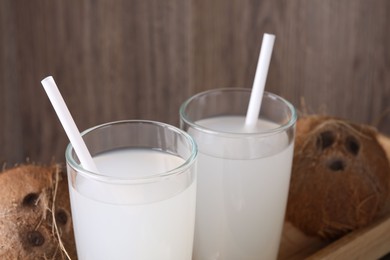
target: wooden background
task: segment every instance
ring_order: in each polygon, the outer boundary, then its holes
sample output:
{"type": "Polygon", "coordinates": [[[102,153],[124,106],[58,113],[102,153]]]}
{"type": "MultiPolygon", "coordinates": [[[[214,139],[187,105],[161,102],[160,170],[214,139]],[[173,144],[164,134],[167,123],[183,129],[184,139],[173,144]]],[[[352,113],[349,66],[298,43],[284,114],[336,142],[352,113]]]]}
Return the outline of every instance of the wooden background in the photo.
{"type": "Polygon", "coordinates": [[[0,123],[0,163],[10,165],[28,160],[40,162],[63,161],[67,139],[39,82],[47,75],[54,76],[80,130],[108,121],[140,118],[162,121],[177,125],[179,105],[188,97],[203,90],[220,87],[251,87],[263,32],[277,34],[266,89],[283,96],[299,108],[303,97],[310,113],[321,112],[346,118],[356,122],[376,125],[381,132],[390,134],[390,1],[384,0],[211,0],[96,0],[71,0],[63,1],[41,0],[2,0],[0,4],[0,123]]]}

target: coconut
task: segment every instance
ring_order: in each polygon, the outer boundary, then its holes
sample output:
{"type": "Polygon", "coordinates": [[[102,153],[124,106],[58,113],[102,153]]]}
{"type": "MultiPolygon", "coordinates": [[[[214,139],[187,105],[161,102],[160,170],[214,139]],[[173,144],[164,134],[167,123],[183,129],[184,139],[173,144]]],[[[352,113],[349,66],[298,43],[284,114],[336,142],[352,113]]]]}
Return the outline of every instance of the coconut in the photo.
{"type": "Polygon", "coordinates": [[[339,238],[349,232],[367,225],[384,212],[387,199],[389,195],[390,177],[389,162],[382,147],[377,140],[377,132],[371,127],[356,124],[335,118],[323,116],[306,116],[297,121],[295,146],[291,180],[286,217],[292,224],[309,236],[317,236],[330,240],[339,238]]]}
{"type": "Polygon", "coordinates": [[[23,165],[10,169],[6,170],[0,174],[0,186],[2,189],[0,199],[0,259],[62,259],[71,258],[76,259],[76,252],[70,210],[69,197],[67,183],[66,174],[62,172],[59,165],[47,166],[27,165],[23,165]]]}

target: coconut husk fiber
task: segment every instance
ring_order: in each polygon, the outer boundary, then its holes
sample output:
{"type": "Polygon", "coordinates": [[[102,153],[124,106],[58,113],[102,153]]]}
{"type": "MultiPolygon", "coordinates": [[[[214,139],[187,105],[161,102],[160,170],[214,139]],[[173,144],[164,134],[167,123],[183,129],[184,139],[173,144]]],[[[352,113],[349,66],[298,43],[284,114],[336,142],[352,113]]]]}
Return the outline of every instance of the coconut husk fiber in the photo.
{"type": "Polygon", "coordinates": [[[316,236],[328,240],[336,239],[356,229],[366,226],[386,211],[386,204],[389,198],[390,176],[389,162],[382,147],[377,141],[378,133],[372,128],[368,126],[355,124],[341,119],[325,116],[307,116],[298,120],[297,125],[291,181],[286,216],[288,221],[307,235],[316,236]]]}
{"type": "Polygon", "coordinates": [[[66,175],[58,165],[48,166],[26,165],[21,165],[0,173],[0,195],[0,259],[76,259],[76,252],[71,219],[69,198],[66,175]]]}

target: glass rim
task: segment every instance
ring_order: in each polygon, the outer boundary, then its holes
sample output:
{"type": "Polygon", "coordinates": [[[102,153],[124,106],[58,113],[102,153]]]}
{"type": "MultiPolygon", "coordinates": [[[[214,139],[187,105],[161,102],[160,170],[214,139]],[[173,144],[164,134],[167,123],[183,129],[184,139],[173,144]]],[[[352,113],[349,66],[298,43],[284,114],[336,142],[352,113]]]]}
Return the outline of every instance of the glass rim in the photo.
{"type": "Polygon", "coordinates": [[[165,178],[180,174],[186,171],[194,163],[198,153],[196,144],[193,138],[183,130],[169,124],[150,120],[136,120],[122,120],[109,122],[92,127],[83,131],[80,136],[82,136],[105,127],[123,124],[148,124],[166,128],[175,133],[184,136],[190,148],[190,156],[186,159],[179,166],[164,172],[157,172],[151,175],[144,177],[114,177],[107,175],[98,173],[85,169],[82,165],[77,163],[71,154],[74,150],[71,143],[68,144],[65,153],[66,163],[78,173],[87,178],[103,182],[121,184],[137,184],[142,183],[157,182],[165,178]]]}
{"type": "Polygon", "coordinates": [[[187,99],[180,107],[179,113],[182,120],[191,127],[201,132],[209,134],[221,136],[234,138],[266,136],[274,135],[280,133],[284,132],[290,128],[294,126],[297,120],[297,112],[294,106],[288,101],[280,96],[267,91],[264,91],[263,97],[269,97],[279,101],[286,105],[286,106],[291,113],[291,116],[287,123],[283,124],[278,127],[270,129],[266,129],[266,131],[259,132],[239,133],[219,131],[199,125],[194,122],[188,118],[185,111],[189,104],[194,100],[212,93],[223,92],[247,92],[251,93],[251,89],[247,88],[217,88],[215,89],[207,90],[196,94],[187,99]]]}

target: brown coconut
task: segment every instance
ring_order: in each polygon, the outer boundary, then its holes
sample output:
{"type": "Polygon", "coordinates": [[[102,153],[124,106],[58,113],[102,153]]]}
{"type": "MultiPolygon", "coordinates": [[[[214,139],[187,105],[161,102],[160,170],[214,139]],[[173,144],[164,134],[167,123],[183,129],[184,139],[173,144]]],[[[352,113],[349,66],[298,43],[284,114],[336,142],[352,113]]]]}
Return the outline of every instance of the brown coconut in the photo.
{"type": "Polygon", "coordinates": [[[66,174],[62,172],[58,165],[48,167],[32,165],[23,165],[5,171],[0,174],[0,187],[2,187],[0,199],[0,259],[66,259],[69,257],[76,260],[75,244],[71,220],[69,197],[67,183],[66,174]]]}
{"type": "Polygon", "coordinates": [[[340,119],[323,116],[308,116],[298,120],[291,180],[287,210],[287,220],[306,234],[310,236],[318,236],[325,239],[336,239],[349,232],[367,225],[383,212],[389,195],[390,173],[389,162],[383,149],[376,139],[377,133],[373,128],[367,126],[354,124],[340,119]]]}

